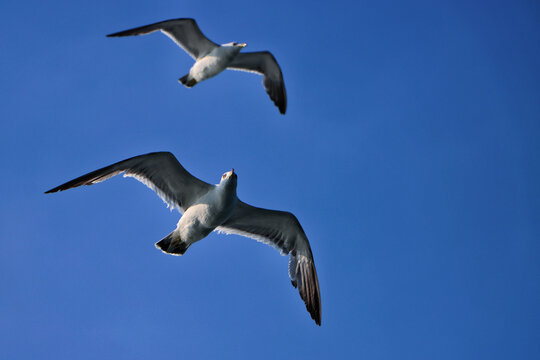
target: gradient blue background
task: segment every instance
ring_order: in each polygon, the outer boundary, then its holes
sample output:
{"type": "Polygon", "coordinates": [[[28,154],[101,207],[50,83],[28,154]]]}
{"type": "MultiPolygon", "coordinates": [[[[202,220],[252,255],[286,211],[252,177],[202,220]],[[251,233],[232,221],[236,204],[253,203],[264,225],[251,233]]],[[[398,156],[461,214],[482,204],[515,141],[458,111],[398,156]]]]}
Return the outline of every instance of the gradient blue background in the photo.
{"type": "Polygon", "coordinates": [[[540,355],[540,4],[536,1],[375,1],[158,1],[3,1],[0,33],[2,193],[0,225],[0,359],[54,358],[59,359],[286,359],[539,359],[540,355]],[[180,214],[168,210],[157,196],[135,180],[118,177],[101,184],[46,196],[43,191],[87,172],[134,155],[161,150],[172,151],[187,169],[205,181],[217,183],[221,174],[234,166],[239,176],[238,196],[254,205],[291,211],[298,216],[312,244],[322,291],[322,328],[315,326],[287,275],[287,258],[251,239],[214,234],[190,248],[184,257],[165,256],[152,245],[174,229],[180,214]],[[282,117],[262,89],[260,76],[229,71],[188,90],[175,81],[187,72],[193,61],[162,34],[109,40],[108,33],[175,17],[194,17],[207,37],[219,43],[238,41],[249,43],[246,51],[271,50],[283,68],[289,100],[288,113],[282,117]]]}

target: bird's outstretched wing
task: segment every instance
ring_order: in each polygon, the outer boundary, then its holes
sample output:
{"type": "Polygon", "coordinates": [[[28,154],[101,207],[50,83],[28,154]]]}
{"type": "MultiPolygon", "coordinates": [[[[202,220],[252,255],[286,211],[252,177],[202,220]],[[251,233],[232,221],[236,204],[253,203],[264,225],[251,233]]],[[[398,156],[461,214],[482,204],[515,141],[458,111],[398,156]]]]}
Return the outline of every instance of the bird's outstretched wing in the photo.
{"type": "Polygon", "coordinates": [[[65,190],[83,185],[90,185],[101,182],[121,173],[125,173],[124,177],[133,177],[141,182],[156,192],[161,198],[165,202],[172,208],[177,208],[181,211],[185,211],[189,206],[201,196],[205,194],[214,186],[198,179],[189,173],[178,161],[173,154],[166,152],[156,152],[130,158],[89,173],[45,192],[46,193],[51,193],[65,190]]]}
{"type": "Polygon", "coordinates": [[[196,60],[197,59],[206,55],[219,45],[216,44],[204,36],[194,19],[185,18],[173,19],[131,29],[107,35],[107,37],[118,37],[148,34],[159,30],[170,38],[196,60]]]}
{"type": "Polygon", "coordinates": [[[290,254],[289,265],[289,274],[293,286],[298,287],[300,295],[304,302],[308,311],[317,324],[321,325],[321,305],[319,283],[309,242],[297,218],[292,214],[287,212],[263,209],[251,206],[239,200],[232,215],[223,225],[219,226],[216,230],[225,233],[246,236],[270,245],[279,250],[283,255],[290,254]]]}
{"type": "Polygon", "coordinates": [[[233,60],[228,67],[228,69],[251,72],[257,73],[263,75],[263,85],[271,99],[279,109],[281,114],[285,114],[287,105],[287,101],[286,92],[281,69],[273,55],[267,51],[262,52],[253,52],[239,53],[233,60]]]}

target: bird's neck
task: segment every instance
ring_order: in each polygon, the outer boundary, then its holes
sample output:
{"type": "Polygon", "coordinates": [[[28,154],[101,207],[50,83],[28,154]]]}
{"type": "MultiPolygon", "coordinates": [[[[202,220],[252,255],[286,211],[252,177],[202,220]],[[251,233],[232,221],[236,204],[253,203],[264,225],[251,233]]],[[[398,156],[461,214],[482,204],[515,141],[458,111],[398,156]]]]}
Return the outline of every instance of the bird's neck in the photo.
{"type": "Polygon", "coordinates": [[[226,181],[222,182],[216,186],[216,190],[223,196],[228,199],[232,198],[236,198],[236,184],[232,181],[226,181]]]}
{"type": "Polygon", "coordinates": [[[233,46],[222,46],[215,49],[216,53],[220,53],[221,56],[224,56],[231,59],[234,58],[239,52],[240,50],[241,49],[233,46]]]}

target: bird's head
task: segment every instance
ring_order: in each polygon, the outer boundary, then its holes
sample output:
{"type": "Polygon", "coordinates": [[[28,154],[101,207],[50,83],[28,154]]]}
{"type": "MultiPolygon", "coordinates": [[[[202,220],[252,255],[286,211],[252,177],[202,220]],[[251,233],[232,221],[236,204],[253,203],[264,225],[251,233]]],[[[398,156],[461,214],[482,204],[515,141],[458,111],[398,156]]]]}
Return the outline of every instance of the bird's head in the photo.
{"type": "Polygon", "coordinates": [[[220,185],[229,185],[236,186],[237,182],[237,175],[234,171],[234,169],[230,169],[232,170],[223,174],[220,181],[220,185]]]}
{"type": "Polygon", "coordinates": [[[222,46],[230,47],[234,47],[238,49],[238,52],[248,44],[244,43],[230,42],[232,43],[223,44],[222,46]]]}

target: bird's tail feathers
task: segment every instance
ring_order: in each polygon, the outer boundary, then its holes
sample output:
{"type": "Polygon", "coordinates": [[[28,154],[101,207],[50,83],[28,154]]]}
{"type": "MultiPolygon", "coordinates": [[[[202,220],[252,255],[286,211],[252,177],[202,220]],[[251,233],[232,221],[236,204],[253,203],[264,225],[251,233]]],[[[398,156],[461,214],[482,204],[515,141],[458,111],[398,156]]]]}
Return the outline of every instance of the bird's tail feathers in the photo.
{"type": "Polygon", "coordinates": [[[187,250],[191,244],[183,242],[181,240],[176,234],[175,236],[174,231],[168,235],[164,238],[155,244],[156,248],[160,249],[162,252],[173,255],[183,255],[187,250]]]}
{"type": "Polygon", "coordinates": [[[189,73],[178,80],[181,83],[185,86],[189,88],[193,87],[196,83],[197,85],[197,80],[193,79],[194,78],[189,78],[189,73]]]}

